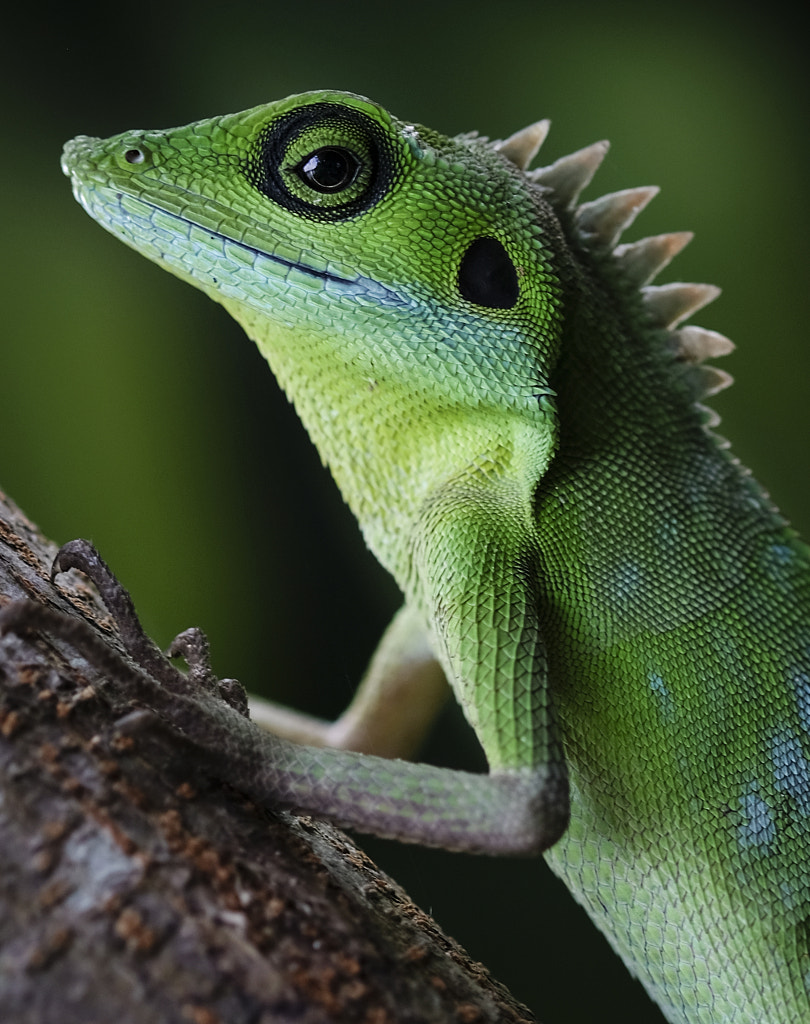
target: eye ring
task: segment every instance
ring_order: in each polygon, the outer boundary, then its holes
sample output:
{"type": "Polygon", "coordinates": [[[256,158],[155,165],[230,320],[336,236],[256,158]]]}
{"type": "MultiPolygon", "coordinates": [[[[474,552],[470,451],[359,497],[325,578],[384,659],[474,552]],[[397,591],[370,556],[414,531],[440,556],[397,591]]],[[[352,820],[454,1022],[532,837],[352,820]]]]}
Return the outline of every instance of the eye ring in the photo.
{"type": "Polygon", "coordinates": [[[300,216],[322,222],[339,222],[359,216],[384,197],[398,168],[398,154],[382,125],[361,110],[338,103],[319,102],[303,104],[271,120],[259,133],[244,162],[243,170],[251,185],[269,199],[300,216]]]}
{"type": "Polygon", "coordinates": [[[362,166],[360,159],[348,148],[336,146],[325,146],[315,150],[303,158],[294,169],[299,178],[307,185],[317,192],[324,194],[332,194],[337,193],[351,186],[357,178],[362,166]]]}

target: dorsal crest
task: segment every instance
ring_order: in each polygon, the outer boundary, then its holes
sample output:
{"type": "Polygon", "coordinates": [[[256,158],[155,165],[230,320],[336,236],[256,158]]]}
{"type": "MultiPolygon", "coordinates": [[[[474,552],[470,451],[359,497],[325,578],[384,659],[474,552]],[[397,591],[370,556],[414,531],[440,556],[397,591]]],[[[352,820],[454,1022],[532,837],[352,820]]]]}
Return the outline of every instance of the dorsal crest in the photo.
{"type": "MultiPolygon", "coordinates": [[[[608,141],[599,141],[536,169],[527,169],[548,135],[550,122],[542,119],[504,139],[491,142],[491,147],[515,165],[531,183],[541,189],[545,200],[570,223],[579,243],[592,250],[611,254],[627,280],[638,288],[652,327],[668,330],[673,357],[695,367],[694,376],[698,397],[707,397],[730,385],[733,379],[727,372],[708,366],[700,366],[704,360],[729,354],[735,346],[719,332],[681,323],[721,293],[714,285],[678,282],[656,286],[650,283],[692,239],[692,232],[679,231],[647,237],[632,243],[619,243],[621,235],[659,191],[657,186],[636,187],[606,194],[597,199],[579,203],[579,196],[590,183],[609,149],[608,141]]],[[[708,425],[715,426],[719,419],[710,412],[708,425]]]]}

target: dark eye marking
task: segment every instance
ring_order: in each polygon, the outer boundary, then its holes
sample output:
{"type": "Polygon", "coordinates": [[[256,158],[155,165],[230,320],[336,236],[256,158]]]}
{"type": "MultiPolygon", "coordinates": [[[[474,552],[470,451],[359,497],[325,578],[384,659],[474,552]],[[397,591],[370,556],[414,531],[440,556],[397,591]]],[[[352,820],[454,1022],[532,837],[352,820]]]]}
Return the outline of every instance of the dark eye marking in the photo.
{"type": "Polygon", "coordinates": [[[465,252],[459,265],[458,280],[459,289],[462,297],[478,305],[493,308],[507,309],[514,306],[519,296],[519,289],[517,271],[504,247],[497,239],[490,237],[482,237],[473,241],[465,252]]]}
{"type": "Polygon", "coordinates": [[[356,179],[362,164],[354,153],[344,147],[326,146],[318,149],[309,154],[295,167],[295,171],[304,183],[320,193],[336,193],[350,186],[356,179]]]}
{"type": "Polygon", "coordinates": [[[398,169],[398,153],[385,129],[362,111],[341,104],[325,103],[303,104],[275,118],[260,131],[243,164],[243,171],[251,185],[268,198],[289,211],[316,221],[333,222],[348,220],[363,213],[385,196],[398,169]],[[312,142],[307,144],[308,133],[312,133],[312,142]]]}

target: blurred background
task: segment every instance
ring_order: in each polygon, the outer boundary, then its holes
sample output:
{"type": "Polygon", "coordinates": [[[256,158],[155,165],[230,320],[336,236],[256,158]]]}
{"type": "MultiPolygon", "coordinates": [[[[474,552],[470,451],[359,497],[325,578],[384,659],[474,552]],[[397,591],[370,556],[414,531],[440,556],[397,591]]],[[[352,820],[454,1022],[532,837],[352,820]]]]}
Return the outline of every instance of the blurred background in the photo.
{"type": "MultiPolygon", "coordinates": [[[[82,213],[59,170],[60,149],[67,137],[180,124],[312,88],[344,88],[371,96],[402,117],[451,134],[472,129],[499,138],[545,115],[554,121],[544,161],[606,136],[614,146],[588,197],[631,185],[661,184],[663,191],[627,237],[692,228],[698,238],[661,279],[708,280],[723,286],[723,296],[697,320],[734,338],[739,351],[723,363],[738,383],[711,403],[723,415],[723,432],[797,526],[809,533],[807,283],[807,82],[802,7],[737,3],[534,2],[323,2],[96,4],[78,4],[4,14],[0,278],[3,318],[0,352],[0,484],[54,540],[90,537],[132,593],[145,625],[160,644],[193,623],[209,632],[217,672],[239,678],[250,688],[331,718],[342,709],[398,599],[396,589],[367,554],[351,517],[258,354],[221,308],[116,242],[82,213]]],[[[625,1024],[663,1020],[541,862],[487,861],[362,839],[361,843],[440,924],[549,1024],[588,1021],[619,1013],[625,1024]]],[[[429,757],[442,763],[474,767],[480,755],[458,713],[449,709],[430,742],[429,757]]]]}

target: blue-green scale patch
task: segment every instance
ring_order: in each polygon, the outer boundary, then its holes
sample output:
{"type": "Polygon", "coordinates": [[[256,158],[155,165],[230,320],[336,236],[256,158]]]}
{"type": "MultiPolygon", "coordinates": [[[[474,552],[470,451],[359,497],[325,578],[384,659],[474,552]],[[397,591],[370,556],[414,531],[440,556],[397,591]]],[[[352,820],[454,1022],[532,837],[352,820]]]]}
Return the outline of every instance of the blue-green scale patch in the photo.
{"type": "Polygon", "coordinates": [[[615,602],[622,605],[629,601],[638,599],[642,580],[642,572],[640,566],[632,562],[626,562],[616,568],[610,581],[612,589],[612,595],[615,602]]]}
{"type": "Polygon", "coordinates": [[[738,843],[742,849],[753,849],[766,853],[776,834],[776,826],[770,808],[766,802],[759,794],[759,786],[757,782],[752,782],[740,798],[740,804],[745,821],[738,826],[737,833],[738,843]]]}
{"type": "Polygon", "coordinates": [[[795,692],[798,712],[801,725],[805,732],[810,733],[810,673],[802,670],[797,670],[792,674],[791,684],[795,692]]]}
{"type": "Polygon", "coordinates": [[[800,739],[793,730],[785,730],[774,736],[771,742],[771,758],[773,766],[775,788],[779,791],[784,792],[793,798],[800,813],[804,816],[810,815],[810,766],[805,758],[800,739]]]}
{"type": "Polygon", "coordinates": [[[647,677],[650,688],[656,699],[661,716],[664,721],[668,723],[672,722],[675,716],[675,705],[672,696],[661,675],[656,672],[649,672],[647,677]]]}

